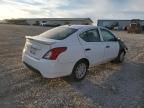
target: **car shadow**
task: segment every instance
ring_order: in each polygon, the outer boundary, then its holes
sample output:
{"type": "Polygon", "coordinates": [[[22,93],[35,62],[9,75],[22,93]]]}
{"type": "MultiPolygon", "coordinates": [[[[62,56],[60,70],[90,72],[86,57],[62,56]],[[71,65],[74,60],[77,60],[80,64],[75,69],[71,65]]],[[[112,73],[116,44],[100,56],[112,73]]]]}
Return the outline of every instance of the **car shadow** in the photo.
{"type": "Polygon", "coordinates": [[[89,79],[86,78],[86,79],[80,82],[75,82],[68,79],[65,80],[78,92],[82,95],[86,97],[91,99],[92,101],[93,102],[105,108],[120,108],[118,107],[127,108],[134,108],[140,106],[138,103],[141,99],[142,94],[144,90],[144,89],[141,88],[144,88],[144,64],[132,63],[123,63],[121,68],[120,69],[105,80],[104,83],[100,84],[96,84],[89,79]]]}

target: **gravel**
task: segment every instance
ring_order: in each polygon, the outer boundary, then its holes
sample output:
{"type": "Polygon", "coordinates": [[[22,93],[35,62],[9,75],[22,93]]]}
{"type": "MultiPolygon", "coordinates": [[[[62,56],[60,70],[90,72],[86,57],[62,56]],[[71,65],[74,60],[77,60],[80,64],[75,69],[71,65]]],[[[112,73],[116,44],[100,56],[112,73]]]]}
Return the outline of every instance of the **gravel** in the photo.
{"type": "Polygon", "coordinates": [[[90,69],[88,74],[86,78],[81,82],[77,82],[71,81],[68,77],[66,78],[44,79],[40,74],[33,72],[24,66],[21,60],[21,56],[25,41],[25,35],[36,35],[50,28],[45,27],[27,26],[11,25],[4,25],[0,24],[0,107],[5,108],[143,108],[144,106],[144,34],[128,34],[125,32],[113,31],[117,36],[124,40],[127,45],[129,49],[126,58],[125,62],[121,64],[108,63],[96,66],[90,69]]]}

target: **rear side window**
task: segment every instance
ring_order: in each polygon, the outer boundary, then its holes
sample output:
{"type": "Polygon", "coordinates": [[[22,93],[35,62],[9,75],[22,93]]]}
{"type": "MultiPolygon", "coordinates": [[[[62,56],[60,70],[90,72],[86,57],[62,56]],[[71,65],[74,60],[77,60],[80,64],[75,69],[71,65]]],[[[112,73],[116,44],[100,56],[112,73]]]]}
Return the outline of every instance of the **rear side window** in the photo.
{"type": "Polygon", "coordinates": [[[97,29],[91,29],[93,30],[89,30],[81,34],[80,35],[80,36],[84,41],[89,42],[100,42],[101,41],[99,33],[97,29]]]}
{"type": "Polygon", "coordinates": [[[62,40],[66,38],[77,31],[77,29],[65,27],[56,27],[58,28],[51,29],[39,35],[41,37],[47,38],[50,39],[58,40],[62,40]]]}

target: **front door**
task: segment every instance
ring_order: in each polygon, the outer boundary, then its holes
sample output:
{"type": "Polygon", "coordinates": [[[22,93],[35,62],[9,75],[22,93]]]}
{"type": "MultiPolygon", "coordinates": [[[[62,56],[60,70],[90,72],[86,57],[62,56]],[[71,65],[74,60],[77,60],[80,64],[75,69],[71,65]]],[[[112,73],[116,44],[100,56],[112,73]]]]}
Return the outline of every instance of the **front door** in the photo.
{"type": "Polygon", "coordinates": [[[101,31],[101,35],[103,39],[103,44],[105,45],[104,52],[104,56],[105,60],[109,60],[113,59],[117,57],[119,52],[119,44],[117,40],[116,42],[116,38],[109,30],[101,28],[100,31],[101,31]]]}

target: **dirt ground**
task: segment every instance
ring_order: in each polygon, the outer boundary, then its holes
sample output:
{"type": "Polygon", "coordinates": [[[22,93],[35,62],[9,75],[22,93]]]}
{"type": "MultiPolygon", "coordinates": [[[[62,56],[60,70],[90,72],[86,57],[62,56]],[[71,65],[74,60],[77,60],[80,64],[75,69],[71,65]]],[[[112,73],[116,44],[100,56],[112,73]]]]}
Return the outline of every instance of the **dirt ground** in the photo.
{"type": "Polygon", "coordinates": [[[14,25],[2,25],[1,23],[0,28],[0,108],[144,108],[144,34],[128,34],[125,32],[114,32],[117,36],[124,40],[130,50],[127,54],[125,62],[121,64],[108,63],[91,68],[87,76],[84,80],[80,82],[76,82],[72,81],[67,78],[45,79],[39,74],[31,71],[22,64],[21,60],[21,56],[25,41],[25,35],[36,35],[48,29],[44,27],[22,26],[14,25]]]}

